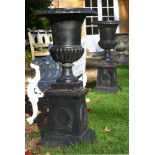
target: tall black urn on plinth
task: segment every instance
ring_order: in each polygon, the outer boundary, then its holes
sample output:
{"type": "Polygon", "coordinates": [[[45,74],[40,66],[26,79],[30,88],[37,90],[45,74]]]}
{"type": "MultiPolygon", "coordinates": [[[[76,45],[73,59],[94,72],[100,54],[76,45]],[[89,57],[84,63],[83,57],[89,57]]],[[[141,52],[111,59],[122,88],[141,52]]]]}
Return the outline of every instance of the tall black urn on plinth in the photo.
{"type": "Polygon", "coordinates": [[[73,62],[81,58],[84,52],[84,50],[81,45],[81,27],[84,20],[87,15],[94,15],[97,13],[90,9],[82,8],[59,8],[55,9],[48,9],[41,11],[37,13],[38,16],[47,17],[50,22],[52,30],[53,42],[53,47],[49,50],[52,57],[56,62],[60,62],[62,65],[62,75],[58,78],[56,83],[51,85],[49,89],[45,91],[45,97],[49,102],[49,106],[48,127],[47,132],[41,139],[39,145],[57,146],[58,145],[66,146],[78,143],[87,142],[85,143],[93,142],[95,136],[94,132],[90,129],[89,130],[87,122],[86,105],[85,96],[87,92],[87,89],[82,87],[82,81],[79,81],[73,74],[72,70],[72,66],[73,62]]]}
{"type": "Polygon", "coordinates": [[[116,75],[116,64],[113,60],[110,52],[116,45],[115,37],[116,33],[116,30],[119,24],[119,21],[97,21],[92,24],[97,24],[100,32],[100,40],[98,43],[100,47],[104,49],[103,56],[97,67],[98,68],[97,79],[97,83],[95,89],[95,90],[99,91],[108,92],[116,92],[119,90],[117,86],[116,75]]]}

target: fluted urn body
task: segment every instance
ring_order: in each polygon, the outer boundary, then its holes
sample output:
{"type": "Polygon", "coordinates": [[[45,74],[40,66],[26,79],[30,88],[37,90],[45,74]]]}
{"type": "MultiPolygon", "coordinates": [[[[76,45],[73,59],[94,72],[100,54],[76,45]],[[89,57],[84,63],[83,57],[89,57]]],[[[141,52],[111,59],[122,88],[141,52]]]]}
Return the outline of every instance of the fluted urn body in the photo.
{"type": "Polygon", "coordinates": [[[62,74],[60,78],[56,81],[63,82],[73,82],[77,81],[77,78],[73,75],[72,70],[72,63],[76,61],[81,58],[84,52],[84,50],[81,45],[81,27],[84,20],[87,15],[91,15],[95,14],[95,12],[89,9],[85,8],[57,8],[55,9],[48,9],[38,12],[37,15],[40,16],[47,17],[50,22],[52,31],[53,41],[53,46],[50,50],[50,53],[53,59],[57,62],[63,63],[62,64],[62,74]]]}
{"type": "Polygon", "coordinates": [[[116,45],[115,37],[116,33],[116,30],[120,22],[118,21],[96,21],[95,24],[97,24],[100,32],[100,39],[99,43],[98,43],[100,47],[106,50],[108,50],[113,49],[116,45]]]}

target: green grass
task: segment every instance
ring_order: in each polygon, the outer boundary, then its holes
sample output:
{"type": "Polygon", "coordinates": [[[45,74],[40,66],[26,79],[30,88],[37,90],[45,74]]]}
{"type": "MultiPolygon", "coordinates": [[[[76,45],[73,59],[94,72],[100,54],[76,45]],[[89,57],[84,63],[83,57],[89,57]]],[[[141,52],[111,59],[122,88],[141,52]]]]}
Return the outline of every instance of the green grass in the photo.
{"type": "Polygon", "coordinates": [[[117,73],[118,85],[120,89],[120,91],[116,93],[105,93],[97,92],[93,91],[93,87],[95,86],[95,82],[92,82],[88,84],[89,92],[87,96],[91,100],[87,107],[91,109],[88,115],[89,127],[95,131],[96,137],[96,138],[93,144],[85,144],[77,145],[73,147],[65,148],[48,148],[48,147],[41,149],[41,151],[44,155],[47,151],[51,154],[128,154],[129,139],[128,134],[129,136],[128,116],[129,112],[128,99],[128,73],[129,69],[128,66],[119,66],[117,69],[117,73]],[[104,129],[106,126],[111,130],[108,132],[104,132],[104,129]]]}
{"type": "Polygon", "coordinates": [[[29,49],[25,49],[25,62],[29,64],[31,63],[32,59],[31,53],[29,49]]]}

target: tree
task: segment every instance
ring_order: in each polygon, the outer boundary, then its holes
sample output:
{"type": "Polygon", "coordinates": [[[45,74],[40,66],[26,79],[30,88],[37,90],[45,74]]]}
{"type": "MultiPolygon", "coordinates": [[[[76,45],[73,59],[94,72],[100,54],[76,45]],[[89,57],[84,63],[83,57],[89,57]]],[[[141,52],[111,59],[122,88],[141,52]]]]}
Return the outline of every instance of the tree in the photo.
{"type": "Polygon", "coordinates": [[[50,27],[47,19],[43,17],[38,17],[34,15],[38,12],[36,11],[38,11],[44,8],[47,8],[52,2],[52,0],[25,0],[25,31],[26,35],[25,35],[27,39],[27,30],[28,28],[33,29],[46,29],[50,27]]]}

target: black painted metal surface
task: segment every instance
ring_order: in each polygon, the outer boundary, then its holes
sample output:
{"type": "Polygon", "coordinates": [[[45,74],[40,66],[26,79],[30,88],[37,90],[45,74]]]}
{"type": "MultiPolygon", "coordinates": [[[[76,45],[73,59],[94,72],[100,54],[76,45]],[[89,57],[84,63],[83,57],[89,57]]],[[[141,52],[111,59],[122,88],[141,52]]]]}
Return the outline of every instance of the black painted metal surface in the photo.
{"type": "Polygon", "coordinates": [[[120,22],[118,21],[97,21],[92,24],[94,24],[98,25],[99,30],[100,34],[100,39],[98,43],[100,47],[104,49],[104,57],[103,59],[107,61],[112,61],[112,58],[110,54],[110,51],[112,48],[113,50],[116,45],[115,37],[116,35],[116,30],[120,22]]]}
{"type": "Polygon", "coordinates": [[[116,30],[120,22],[118,21],[97,21],[93,23],[96,24],[97,24],[100,32],[100,37],[99,46],[104,49],[107,50],[113,49],[116,45],[115,37],[116,33],[116,30]]]}
{"type": "Polygon", "coordinates": [[[85,96],[87,92],[87,90],[86,89],[78,90],[74,90],[60,91],[59,89],[55,90],[52,89],[54,88],[50,88],[46,94],[46,99],[47,97],[50,101],[49,108],[50,109],[49,113],[48,130],[47,134],[41,139],[40,144],[41,145],[46,145],[53,146],[58,145],[65,146],[72,145],[78,143],[83,143],[85,142],[90,143],[94,141],[95,135],[93,131],[87,127],[88,125],[87,119],[86,108],[85,96]]]}
{"type": "Polygon", "coordinates": [[[61,77],[56,81],[63,82],[74,82],[78,80],[73,74],[72,71],[72,67],[67,67],[69,66],[67,63],[71,64],[79,59],[80,59],[84,52],[84,50],[81,45],[81,27],[84,20],[87,15],[92,15],[96,14],[96,12],[90,9],[86,8],[65,8],[49,9],[48,7],[48,9],[41,11],[37,13],[38,16],[47,17],[49,20],[51,25],[53,40],[53,46],[50,50],[51,55],[53,59],[57,62],[61,62],[63,64],[61,77]]]}
{"type": "Polygon", "coordinates": [[[100,34],[100,39],[98,43],[100,47],[104,49],[103,54],[104,52],[102,60],[98,66],[97,81],[96,85],[95,90],[99,91],[108,92],[116,92],[119,90],[117,86],[116,73],[116,66],[111,56],[111,49],[113,49],[116,45],[115,37],[116,35],[116,30],[120,22],[118,21],[97,21],[92,24],[97,24],[100,34]]]}
{"type": "Polygon", "coordinates": [[[95,90],[105,92],[117,92],[119,90],[117,86],[117,78],[116,65],[114,64],[105,65],[101,64],[103,65],[99,65],[97,66],[98,70],[97,75],[97,80],[95,90]]]}
{"type": "Polygon", "coordinates": [[[82,86],[82,81],[78,81],[78,79],[73,75],[72,70],[72,63],[80,58],[85,50],[81,46],[81,27],[85,17],[88,15],[92,15],[96,13],[90,9],[82,8],[66,8],[62,9],[61,7],[57,9],[49,9],[42,11],[37,14],[39,16],[47,17],[51,24],[53,39],[53,46],[50,50],[50,54],[55,61],[62,63],[62,73],[60,78],[58,78],[56,83],[51,85],[46,91],[44,99],[49,101],[48,131],[44,137],[43,136],[39,144],[44,145],[54,146],[61,145],[66,146],[85,142],[89,143],[93,142],[95,136],[94,132],[90,129],[88,127],[86,109],[86,105],[85,96],[88,90],[82,86]]]}

